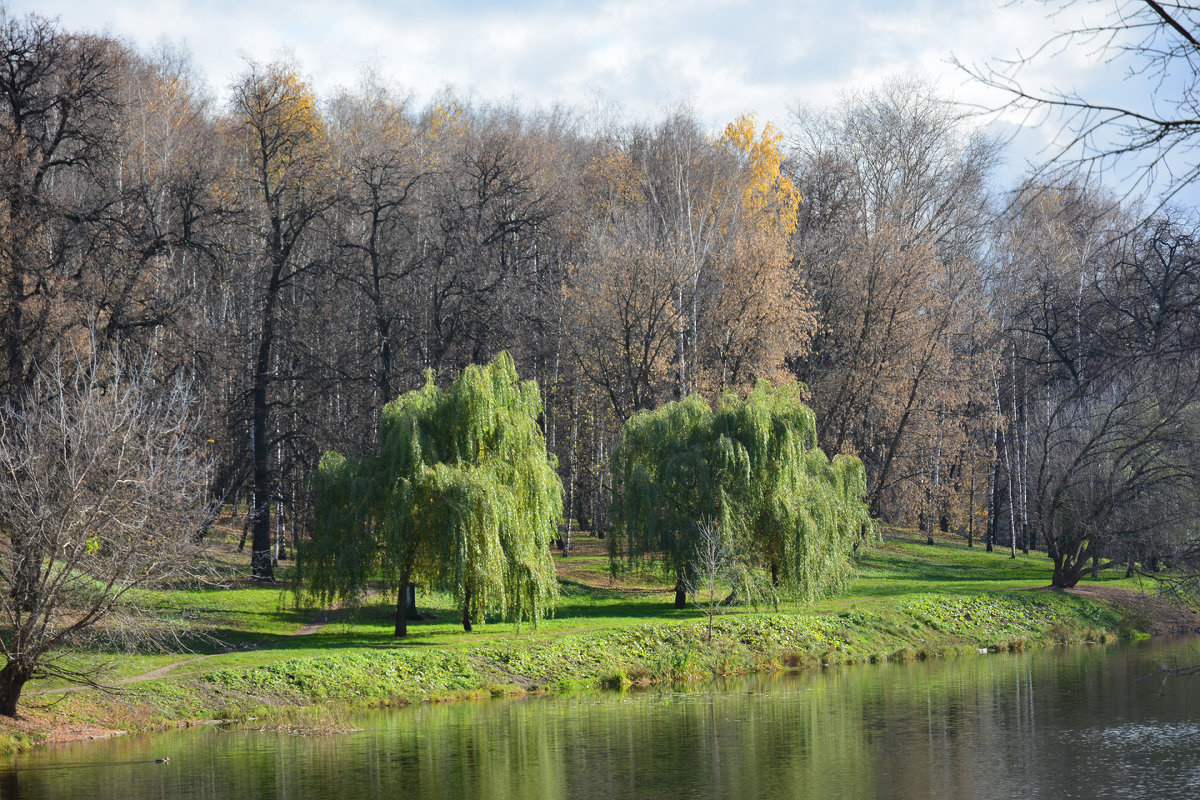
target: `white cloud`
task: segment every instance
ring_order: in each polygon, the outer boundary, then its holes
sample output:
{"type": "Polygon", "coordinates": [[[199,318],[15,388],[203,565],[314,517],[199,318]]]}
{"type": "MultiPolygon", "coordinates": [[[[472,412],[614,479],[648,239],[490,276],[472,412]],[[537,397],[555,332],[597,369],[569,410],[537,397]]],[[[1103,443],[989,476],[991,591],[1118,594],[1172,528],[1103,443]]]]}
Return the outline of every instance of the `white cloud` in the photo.
{"type": "MultiPolygon", "coordinates": [[[[288,49],[322,94],[354,83],[367,62],[423,102],[449,83],[480,99],[502,101],[512,97],[545,106],[557,102],[589,108],[597,95],[619,103],[628,118],[651,119],[667,105],[690,99],[703,119],[715,129],[744,111],[783,126],[797,99],[813,107],[834,103],[842,90],[912,71],[923,71],[959,100],[994,106],[998,99],[949,64],[952,53],[967,64],[1032,52],[1065,18],[1051,24],[1041,3],[983,5],[973,0],[871,0],[798,4],[791,0],[664,0],[610,0],[600,3],[535,0],[502,4],[453,0],[437,4],[367,0],[260,2],[165,0],[58,0],[57,9],[46,9],[44,0],[7,0],[10,13],[56,13],[65,28],[107,31],[146,49],[162,37],[187,43],[203,76],[219,97],[243,67],[242,55],[263,62],[288,49]]],[[[1028,72],[1028,84],[1069,89],[1121,88],[1121,81],[1086,51],[1076,48],[1028,72]]],[[[1055,128],[1024,132],[1020,152],[1031,155],[1048,142],[1055,128]]],[[[1001,121],[1011,127],[1024,121],[1010,114],[1001,121]]]]}
{"type": "MultiPolygon", "coordinates": [[[[1003,23],[1020,11],[1009,9],[944,14],[953,4],[913,3],[876,9],[856,4],[831,3],[797,12],[791,2],[635,2],[620,0],[599,4],[524,3],[520,6],[447,4],[435,9],[360,0],[292,4],[121,0],[99,5],[88,0],[61,0],[58,10],[64,27],[106,30],[145,48],[161,37],[186,41],[207,80],[219,93],[242,68],[239,52],[257,60],[269,60],[285,48],[291,50],[322,91],[353,82],[362,63],[375,62],[381,70],[425,98],[447,83],[474,88],[483,98],[502,98],[517,94],[536,103],[585,103],[595,88],[615,97],[635,116],[651,114],[670,100],[695,96],[699,112],[714,124],[747,110],[782,123],[794,98],[832,102],[832,88],[917,66],[942,74],[952,46],[968,58],[1011,53],[1013,44],[996,34],[1028,27],[1003,23]]],[[[42,1],[12,0],[10,10],[19,14],[43,6],[42,1]]]]}

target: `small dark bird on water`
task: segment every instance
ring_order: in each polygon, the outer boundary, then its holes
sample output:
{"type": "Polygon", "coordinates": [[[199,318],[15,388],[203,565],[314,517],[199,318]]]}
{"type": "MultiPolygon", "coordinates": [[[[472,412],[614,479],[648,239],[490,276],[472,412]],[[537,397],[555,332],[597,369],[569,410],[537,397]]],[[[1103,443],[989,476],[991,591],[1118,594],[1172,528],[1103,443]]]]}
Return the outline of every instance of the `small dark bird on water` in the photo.
{"type": "Polygon", "coordinates": [[[160,758],[156,758],[155,763],[167,763],[171,760],[170,759],[169,757],[164,757],[160,758]]]}

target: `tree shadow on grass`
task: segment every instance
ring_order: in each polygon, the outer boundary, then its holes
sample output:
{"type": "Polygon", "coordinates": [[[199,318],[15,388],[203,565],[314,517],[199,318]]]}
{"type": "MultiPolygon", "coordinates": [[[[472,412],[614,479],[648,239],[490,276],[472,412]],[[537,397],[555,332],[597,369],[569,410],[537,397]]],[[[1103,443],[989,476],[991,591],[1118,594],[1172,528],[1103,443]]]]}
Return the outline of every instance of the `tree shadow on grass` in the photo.
{"type": "Polygon", "coordinates": [[[984,566],[972,563],[934,562],[915,559],[897,559],[871,553],[856,556],[855,562],[862,578],[870,580],[920,581],[926,583],[970,581],[980,583],[1048,579],[1049,567],[1039,567],[1022,560],[1016,561],[1005,559],[1004,563],[984,566]]]}

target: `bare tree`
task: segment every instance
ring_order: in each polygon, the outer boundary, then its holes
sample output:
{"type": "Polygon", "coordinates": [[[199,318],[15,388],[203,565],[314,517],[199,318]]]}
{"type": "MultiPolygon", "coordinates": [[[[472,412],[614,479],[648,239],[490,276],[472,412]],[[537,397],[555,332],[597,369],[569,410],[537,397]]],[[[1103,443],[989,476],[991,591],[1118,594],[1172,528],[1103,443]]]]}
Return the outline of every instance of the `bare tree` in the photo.
{"type": "Polygon", "coordinates": [[[1105,169],[1125,158],[1137,164],[1129,191],[1162,188],[1160,207],[1200,177],[1196,135],[1200,132],[1200,7],[1193,3],[1139,0],[1039,0],[1055,8],[1050,16],[1060,17],[1068,8],[1085,11],[1089,18],[1053,35],[1031,55],[996,61],[986,65],[958,65],[978,81],[1007,95],[1008,100],[990,113],[1024,112],[1028,124],[1058,123],[1064,135],[1041,170],[1045,173],[1060,169],[1105,169]],[[1024,73],[1061,53],[1079,48],[1087,50],[1100,60],[1123,66],[1126,75],[1121,87],[1138,86],[1131,101],[1051,87],[1030,86],[1024,73]],[[1095,7],[1108,7],[1104,14],[1094,14],[1095,7]]]}
{"type": "Polygon", "coordinates": [[[1169,559],[1181,566],[1194,557],[1189,542],[1197,513],[1197,449],[1200,445],[1200,364],[1200,275],[1194,234],[1178,223],[1160,220],[1139,228],[1117,247],[1099,255],[1089,269],[1069,271],[1051,264],[1038,281],[1027,281],[1014,329],[1030,343],[1023,353],[1027,398],[1022,435],[1027,437],[1028,520],[1055,563],[1054,585],[1072,587],[1086,571],[1169,559]]]}
{"type": "Polygon", "coordinates": [[[889,82],[824,116],[798,111],[792,157],[797,182],[805,199],[794,241],[795,259],[811,295],[818,322],[810,351],[792,360],[793,371],[811,389],[821,445],[827,452],[859,454],[867,470],[871,511],[893,520],[917,516],[928,523],[950,504],[941,494],[954,483],[942,480],[949,454],[967,451],[961,422],[980,408],[969,401],[981,389],[987,361],[979,347],[967,349],[965,343],[981,336],[985,323],[980,305],[982,256],[987,218],[986,178],[997,157],[996,143],[966,128],[964,119],[920,80],[889,82]]]}
{"type": "Polygon", "coordinates": [[[735,564],[734,553],[722,533],[720,524],[710,518],[697,523],[696,550],[694,572],[687,578],[688,591],[697,605],[707,616],[707,642],[712,640],[714,616],[722,612],[722,586],[731,582],[730,574],[735,564]]]}
{"type": "Polygon", "coordinates": [[[668,392],[674,343],[679,317],[675,301],[677,285],[672,255],[636,228],[601,234],[588,250],[589,259],[573,274],[573,285],[567,290],[569,302],[574,309],[570,340],[578,363],[586,378],[606,395],[618,419],[623,421],[636,411],[655,407],[668,392]]]}
{"type": "Polygon", "coordinates": [[[368,81],[358,94],[343,94],[333,104],[340,157],[345,160],[348,181],[339,246],[344,252],[342,270],[367,302],[374,341],[372,370],[376,393],[373,405],[378,407],[395,398],[396,373],[402,370],[404,336],[411,336],[417,327],[416,320],[405,317],[413,303],[404,294],[415,281],[420,261],[416,242],[419,217],[413,209],[420,183],[428,178],[418,140],[419,132],[408,117],[404,103],[374,81],[368,81]]]}
{"type": "Polygon", "coordinates": [[[714,618],[736,603],[756,605],[763,601],[773,604],[777,601],[774,587],[762,571],[758,570],[747,555],[748,547],[731,539],[716,519],[706,517],[696,524],[693,563],[685,579],[687,593],[707,618],[706,640],[712,642],[714,618]]]}
{"type": "Polygon", "coordinates": [[[0,7],[0,349],[0,396],[12,400],[29,388],[37,359],[52,349],[52,343],[75,328],[83,314],[72,308],[70,293],[92,277],[91,238],[77,235],[94,218],[95,206],[92,178],[111,156],[116,136],[114,121],[121,56],[115,41],[61,32],[54,22],[36,15],[14,19],[0,7]]]}
{"type": "Polygon", "coordinates": [[[241,216],[253,245],[249,273],[255,309],[250,332],[254,347],[250,380],[252,485],[251,527],[252,535],[251,575],[255,580],[274,581],[270,505],[279,488],[278,473],[272,474],[272,449],[278,453],[283,434],[273,434],[272,426],[278,424],[279,385],[294,377],[297,371],[280,367],[278,349],[289,338],[281,308],[304,277],[319,265],[307,242],[318,220],[336,201],[336,184],[328,157],[327,132],[313,93],[289,65],[278,63],[264,66],[251,64],[243,78],[233,87],[232,116],[242,147],[239,175],[235,179],[247,211],[241,216]]]}
{"type": "Polygon", "coordinates": [[[0,616],[0,648],[6,661],[0,672],[0,714],[14,717],[23,685],[36,676],[92,681],[95,673],[62,656],[64,650],[92,638],[133,645],[145,640],[150,632],[146,616],[139,613],[131,589],[191,574],[206,518],[206,465],[195,437],[196,399],[183,379],[157,386],[147,368],[132,369],[116,357],[108,360],[75,361],[61,358],[37,375],[20,405],[10,400],[0,412],[0,616]]]}
{"type": "Polygon", "coordinates": [[[1053,586],[1072,588],[1087,570],[1128,564],[1152,536],[1191,525],[1195,521],[1197,478],[1191,453],[1196,438],[1196,381],[1157,375],[1152,368],[1109,382],[1103,391],[1081,395],[1069,390],[1034,406],[1032,455],[1036,458],[1031,477],[1030,513],[1045,539],[1048,554],[1054,562],[1053,586]]]}

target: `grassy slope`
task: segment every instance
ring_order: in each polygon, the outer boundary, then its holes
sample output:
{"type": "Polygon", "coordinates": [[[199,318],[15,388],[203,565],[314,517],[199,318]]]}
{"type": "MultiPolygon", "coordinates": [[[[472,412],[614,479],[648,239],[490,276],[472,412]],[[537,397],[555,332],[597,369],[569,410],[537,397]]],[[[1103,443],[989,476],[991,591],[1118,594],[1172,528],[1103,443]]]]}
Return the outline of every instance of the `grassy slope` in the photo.
{"type": "MultiPolygon", "coordinates": [[[[712,676],[830,663],[920,658],[956,652],[1023,647],[1028,644],[1128,636],[1135,632],[1127,613],[1097,601],[1046,590],[1050,566],[1045,557],[968,550],[961,541],[947,539],[931,548],[900,531],[856,555],[858,577],[846,593],[805,607],[785,604],[776,609],[742,610],[716,617],[713,641],[705,641],[705,616],[697,609],[673,610],[669,583],[651,569],[611,575],[602,542],[581,536],[574,556],[558,560],[563,593],[556,615],[535,629],[497,622],[463,633],[450,596],[420,593],[417,602],[435,619],[410,626],[410,638],[400,643],[391,636],[394,597],[381,595],[308,636],[292,636],[314,613],[294,606],[290,593],[273,587],[175,591],[158,596],[174,626],[216,638],[194,640],[193,653],[109,657],[112,681],[127,680],[168,664],[176,665],[165,676],[128,683],[118,696],[83,691],[63,696],[50,684],[31,684],[22,706],[32,731],[89,721],[110,728],[143,727],[168,720],[259,715],[268,707],[340,700],[358,703],[400,702],[545,689],[699,679],[712,676]]],[[[1137,589],[1134,583],[1105,575],[1104,585],[1137,589]]]]}

